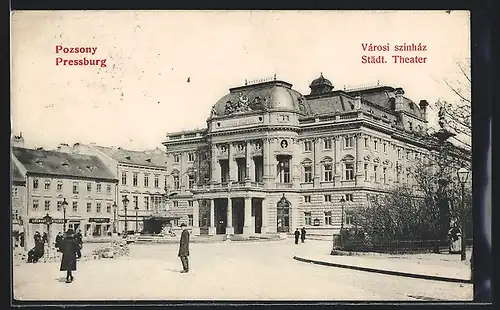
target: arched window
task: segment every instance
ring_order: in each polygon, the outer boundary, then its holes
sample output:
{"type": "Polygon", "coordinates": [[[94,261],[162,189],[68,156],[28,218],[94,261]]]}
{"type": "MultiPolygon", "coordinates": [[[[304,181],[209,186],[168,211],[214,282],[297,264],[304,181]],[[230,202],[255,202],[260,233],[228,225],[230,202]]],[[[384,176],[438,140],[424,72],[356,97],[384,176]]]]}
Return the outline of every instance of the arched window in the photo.
{"type": "Polygon", "coordinates": [[[283,196],[277,204],[277,231],[280,232],[289,232],[290,230],[289,225],[290,203],[285,197],[284,193],[283,196]]]}

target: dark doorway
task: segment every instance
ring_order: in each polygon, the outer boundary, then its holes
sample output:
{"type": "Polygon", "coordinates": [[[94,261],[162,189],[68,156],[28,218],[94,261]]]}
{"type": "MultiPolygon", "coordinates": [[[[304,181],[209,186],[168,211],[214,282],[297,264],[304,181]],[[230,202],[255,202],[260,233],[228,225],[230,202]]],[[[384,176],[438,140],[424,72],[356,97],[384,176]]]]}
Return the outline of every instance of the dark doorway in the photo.
{"type": "Polygon", "coordinates": [[[262,221],[262,199],[252,199],[252,212],[255,218],[255,233],[261,233],[262,221]]]}
{"type": "Polygon", "coordinates": [[[215,202],[215,220],[216,234],[225,234],[226,232],[227,220],[227,199],[216,199],[215,202]]]}
{"type": "Polygon", "coordinates": [[[286,199],[284,193],[283,196],[277,204],[277,231],[280,232],[290,232],[289,222],[290,210],[290,202],[286,199]]]}
{"type": "Polygon", "coordinates": [[[255,182],[257,182],[262,183],[263,181],[263,157],[261,156],[256,156],[258,157],[254,157],[255,171],[254,170],[255,176],[255,182]]]}
{"type": "Polygon", "coordinates": [[[243,234],[244,218],[244,199],[242,198],[235,198],[233,199],[232,200],[232,207],[233,205],[232,216],[233,220],[234,234],[243,234]]]}

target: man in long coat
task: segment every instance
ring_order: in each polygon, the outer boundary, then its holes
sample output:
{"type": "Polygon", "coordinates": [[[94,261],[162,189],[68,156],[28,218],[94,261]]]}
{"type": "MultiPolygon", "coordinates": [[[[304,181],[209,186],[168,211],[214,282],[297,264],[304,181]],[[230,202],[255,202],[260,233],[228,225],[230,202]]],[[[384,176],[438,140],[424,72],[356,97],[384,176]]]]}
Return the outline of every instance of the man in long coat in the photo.
{"type": "Polygon", "coordinates": [[[73,229],[71,228],[67,230],[65,238],[60,242],[60,250],[62,253],[62,258],[60,267],[60,271],[67,271],[66,279],[66,283],[71,283],[74,279],[71,271],[76,271],[76,264],[77,258],[81,257],[80,250],[80,246],[77,239],[75,237],[73,229]]]}
{"type": "Polygon", "coordinates": [[[189,240],[190,236],[189,232],[185,223],[181,223],[181,228],[183,229],[180,240],[180,245],[178,255],[179,256],[182,263],[183,269],[180,273],[185,273],[189,272],[189,264],[188,260],[189,252],[189,240]]]}
{"type": "Polygon", "coordinates": [[[304,243],[306,236],[306,231],[304,226],[301,230],[301,242],[304,243]]]}
{"type": "Polygon", "coordinates": [[[296,231],[294,233],[295,240],[295,244],[298,244],[298,241],[300,236],[300,232],[298,228],[296,228],[296,231]]]}

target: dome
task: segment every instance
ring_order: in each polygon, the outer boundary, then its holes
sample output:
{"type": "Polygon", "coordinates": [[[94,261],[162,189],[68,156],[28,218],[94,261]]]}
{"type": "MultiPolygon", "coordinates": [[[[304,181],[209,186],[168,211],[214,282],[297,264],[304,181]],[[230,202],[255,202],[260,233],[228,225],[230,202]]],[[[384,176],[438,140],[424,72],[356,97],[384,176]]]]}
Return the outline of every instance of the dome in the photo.
{"type": "Polygon", "coordinates": [[[310,86],[311,88],[317,86],[321,86],[326,85],[334,87],[333,86],[332,84],[328,79],[324,78],[323,74],[321,73],[320,77],[317,78],[311,82],[310,86]]]}
{"type": "Polygon", "coordinates": [[[318,95],[328,93],[332,91],[334,87],[330,81],[328,79],[324,78],[322,72],[320,76],[317,79],[313,80],[309,87],[310,87],[311,90],[310,95],[318,95]]]}
{"type": "Polygon", "coordinates": [[[296,112],[301,113],[303,105],[300,103],[304,100],[302,94],[292,89],[291,84],[281,81],[273,81],[259,84],[238,87],[230,89],[230,93],[222,97],[212,108],[211,117],[256,111],[270,111],[275,110],[296,112]]]}

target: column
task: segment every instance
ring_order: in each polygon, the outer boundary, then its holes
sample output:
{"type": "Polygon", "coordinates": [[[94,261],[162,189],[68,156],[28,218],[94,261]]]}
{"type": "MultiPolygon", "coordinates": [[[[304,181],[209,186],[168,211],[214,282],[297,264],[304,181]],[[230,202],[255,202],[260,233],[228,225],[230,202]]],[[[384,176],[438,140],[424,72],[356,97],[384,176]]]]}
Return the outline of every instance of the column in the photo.
{"type": "Polygon", "coordinates": [[[221,176],[220,174],[219,164],[217,158],[217,148],[216,144],[213,143],[212,145],[211,158],[211,183],[220,183],[221,176]]]}
{"type": "Polygon", "coordinates": [[[264,138],[263,141],[263,181],[266,183],[269,177],[269,164],[270,160],[269,153],[270,143],[268,138],[264,138]]]}
{"type": "Polygon", "coordinates": [[[262,234],[266,234],[268,230],[268,220],[267,205],[267,201],[266,199],[262,199],[261,206],[262,204],[262,223],[261,232],[262,234]]]}
{"type": "Polygon", "coordinates": [[[235,178],[235,170],[237,174],[237,167],[236,163],[234,159],[234,147],[232,143],[229,143],[228,148],[228,153],[229,173],[229,181],[232,182],[236,182],[237,180],[237,175],[235,178]]]}
{"type": "Polygon", "coordinates": [[[315,188],[319,188],[320,187],[321,173],[321,168],[320,159],[321,161],[320,154],[320,148],[322,139],[318,138],[317,138],[315,139],[314,140],[314,175],[313,179],[315,188]]]}
{"type": "Polygon", "coordinates": [[[214,235],[216,234],[215,223],[215,203],[214,199],[210,199],[210,222],[209,231],[209,235],[214,235]]]}
{"type": "Polygon", "coordinates": [[[199,202],[196,198],[193,202],[193,224],[192,231],[193,235],[198,236],[200,235],[199,220],[199,202]]]}
{"type": "Polygon", "coordinates": [[[340,136],[336,136],[335,139],[335,154],[334,158],[335,172],[335,186],[336,188],[341,187],[341,181],[343,177],[342,165],[341,158],[341,149],[342,137],[340,136]]]}
{"type": "Polygon", "coordinates": [[[232,201],[231,197],[228,197],[227,200],[227,219],[226,234],[231,235],[235,234],[234,233],[234,229],[232,225],[232,217],[233,219],[232,210],[232,201]]]}
{"type": "Polygon", "coordinates": [[[254,225],[252,225],[252,202],[251,197],[245,197],[244,208],[244,222],[243,233],[246,235],[254,234],[255,230],[254,229],[254,225]]]}
{"type": "Polygon", "coordinates": [[[356,134],[354,138],[355,140],[355,170],[355,182],[356,186],[359,185],[363,184],[364,176],[363,177],[362,166],[362,156],[363,154],[361,150],[362,150],[362,145],[361,141],[364,139],[358,134],[356,134]]]}
{"type": "Polygon", "coordinates": [[[254,163],[250,154],[251,150],[251,145],[250,141],[247,141],[246,146],[246,180],[253,181],[255,181],[255,170],[254,163]]]}

